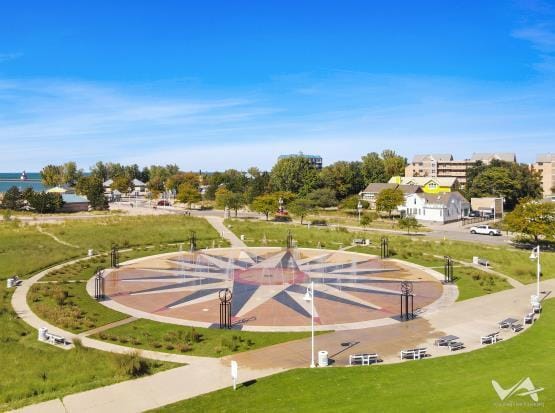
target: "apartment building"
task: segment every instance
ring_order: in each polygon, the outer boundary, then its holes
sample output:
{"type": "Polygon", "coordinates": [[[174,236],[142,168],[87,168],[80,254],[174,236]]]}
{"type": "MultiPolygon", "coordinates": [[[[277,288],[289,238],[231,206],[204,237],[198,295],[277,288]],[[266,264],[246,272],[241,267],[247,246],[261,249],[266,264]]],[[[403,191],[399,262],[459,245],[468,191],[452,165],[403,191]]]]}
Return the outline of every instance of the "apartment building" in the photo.
{"type": "Polygon", "coordinates": [[[555,154],[551,153],[537,155],[536,162],[532,166],[534,170],[540,172],[543,190],[544,197],[549,198],[553,198],[555,191],[555,154]]]}
{"type": "Polygon", "coordinates": [[[425,154],[415,155],[412,161],[405,169],[405,177],[449,177],[456,178],[461,187],[466,186],[467,174],[467,169],[480,161],[488,166],[493,160],[500,160],[508,162],[516,162],[516,155],[513,153],[473,153],[470,159],[460,160],[455,160],[451,154],[425,154]]]}

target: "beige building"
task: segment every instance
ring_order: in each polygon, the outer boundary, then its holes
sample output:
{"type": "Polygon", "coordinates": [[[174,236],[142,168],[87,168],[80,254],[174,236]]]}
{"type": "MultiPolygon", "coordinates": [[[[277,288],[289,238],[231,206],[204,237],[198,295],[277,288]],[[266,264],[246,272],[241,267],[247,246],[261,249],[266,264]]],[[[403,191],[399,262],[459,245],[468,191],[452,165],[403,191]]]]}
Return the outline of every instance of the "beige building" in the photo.
{"type": "Polygon", "coordinates": [[[427,154],[415,155],[412,161],[405,169],[405,177],[445,177],[456,178],[462,187],[466,186],[467,173],[467,169],[479,161],[487,165],[493,160],[500,160],[508,162],[516,162],[516,155],[513,153],[473,153],[470,159],[460,160],[455,160],[451,154],[427,154]]]}
{"type": "Polygon", "coordinates": [[[551,153],[541,154],[537,156],[536,163],[533,164],[533,169],[540,172],[544,197],[548,197],[551,198],[555,192],[555,154],[551,153]]]}

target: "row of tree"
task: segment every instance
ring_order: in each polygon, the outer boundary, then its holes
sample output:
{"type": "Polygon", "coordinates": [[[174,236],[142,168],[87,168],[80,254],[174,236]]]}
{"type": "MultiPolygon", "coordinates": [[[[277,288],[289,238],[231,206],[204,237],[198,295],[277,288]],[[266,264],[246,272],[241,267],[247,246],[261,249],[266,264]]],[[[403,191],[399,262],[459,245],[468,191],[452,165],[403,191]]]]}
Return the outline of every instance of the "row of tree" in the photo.
{"type": "Polygon", "coordinates": [[[38,192],[33,190],[32,188],[28,188],[21,192],[15,185],[7,190],[2,199],[2,207],[11,210],[19,210],[28,207],[38,213],[50,213],[55,212],[63,206],[63,201],[61,195],[57,193],[38,192]]]}

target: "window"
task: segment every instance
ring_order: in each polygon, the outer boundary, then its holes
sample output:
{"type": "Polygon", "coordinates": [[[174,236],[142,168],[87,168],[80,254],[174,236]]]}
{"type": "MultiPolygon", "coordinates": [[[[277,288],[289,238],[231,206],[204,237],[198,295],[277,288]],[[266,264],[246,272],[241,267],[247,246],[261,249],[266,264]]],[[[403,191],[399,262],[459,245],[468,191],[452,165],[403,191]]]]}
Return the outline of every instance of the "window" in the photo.
{"type": "Polygon", "coordinates": [[[429,189],[435,189],[437,188],[437,184],[434,182],[430,182],[428,185],[429,189]]]}

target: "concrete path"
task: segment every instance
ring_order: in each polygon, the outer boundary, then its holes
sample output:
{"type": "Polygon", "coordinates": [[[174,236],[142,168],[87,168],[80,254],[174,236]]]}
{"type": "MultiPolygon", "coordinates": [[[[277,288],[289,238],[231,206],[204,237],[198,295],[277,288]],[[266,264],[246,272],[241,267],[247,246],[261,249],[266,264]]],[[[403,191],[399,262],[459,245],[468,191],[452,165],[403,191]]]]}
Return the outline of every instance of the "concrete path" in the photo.
{"type": "Polygon", "coordinates": [[[232,247],[246,247],[246,244],[238,237],[224,225],[223,218],[214,216],[205,216],[204,218],[211,224],[222,237],[226,239],[230,242],[232,247]]]}
{"type": "MultiPolygon", "coordinates": [[[[141,412],[159,407],[202,394],[231,386],[230,368],[222,363],[219,359],[212,359],[210,363],[197,364],[177,368],[146,377],[127,381],[96,389],[67,396],[62,399],[54,400],[26,407],[15,411],[23,413],[85,413],[89,412],[114,413],[132,413],[141,412]]],[[[279,372],[277,368],[253,371],[239,366],[239,384],[279,372]]]]}

